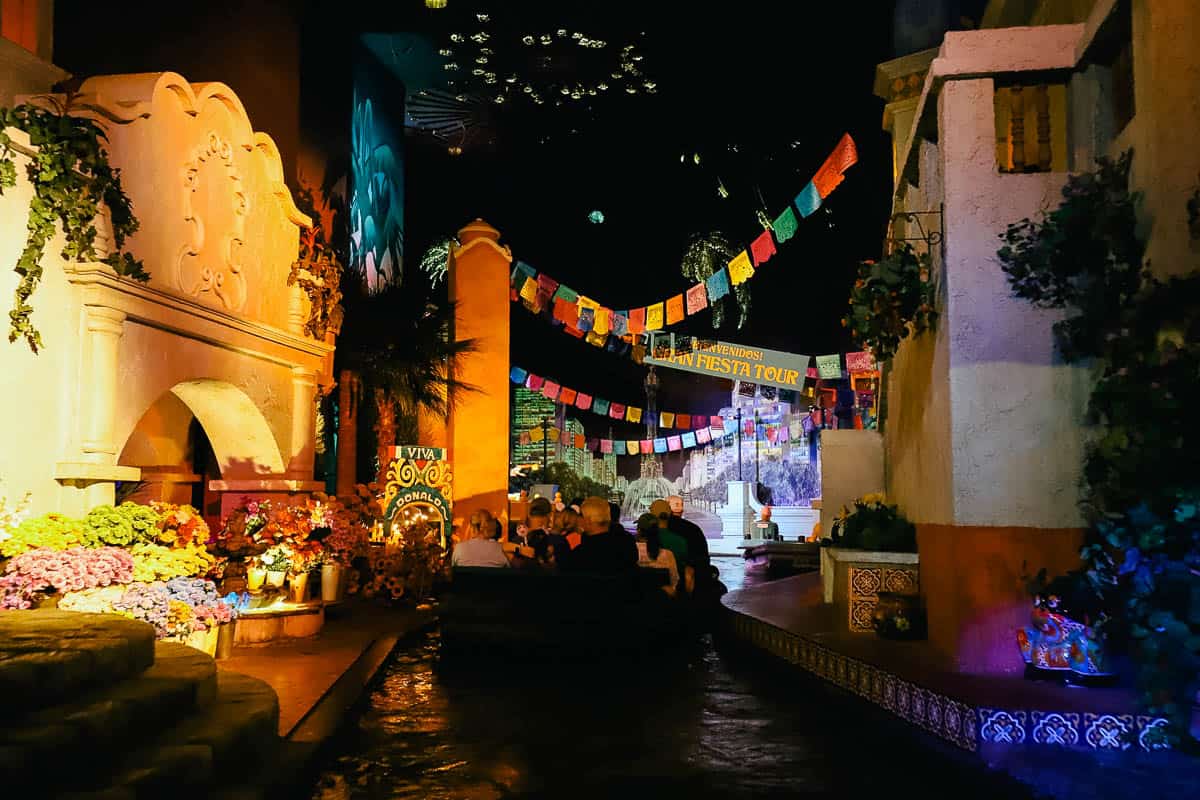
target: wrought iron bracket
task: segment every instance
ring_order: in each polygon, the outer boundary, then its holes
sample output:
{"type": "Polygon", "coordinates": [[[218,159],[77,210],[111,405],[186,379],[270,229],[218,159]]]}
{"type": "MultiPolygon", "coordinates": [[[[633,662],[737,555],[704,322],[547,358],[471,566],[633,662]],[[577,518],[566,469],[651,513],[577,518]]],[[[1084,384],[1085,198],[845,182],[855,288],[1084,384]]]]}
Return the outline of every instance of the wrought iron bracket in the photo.
{"type": "Polygon", "coordinates": [[[930,249],[941,246],[943,241],[944,219],[944,206],[939,205],[938,209],[922,211],[904,211],[893,214],[889,220],[888,233],[886,240],[887,249],[890,253],[896,246],[905,243],[922,242],[930,249]],[[904,222],[906,236],[895,236],[895,230],[897,222],[904,222]]]}

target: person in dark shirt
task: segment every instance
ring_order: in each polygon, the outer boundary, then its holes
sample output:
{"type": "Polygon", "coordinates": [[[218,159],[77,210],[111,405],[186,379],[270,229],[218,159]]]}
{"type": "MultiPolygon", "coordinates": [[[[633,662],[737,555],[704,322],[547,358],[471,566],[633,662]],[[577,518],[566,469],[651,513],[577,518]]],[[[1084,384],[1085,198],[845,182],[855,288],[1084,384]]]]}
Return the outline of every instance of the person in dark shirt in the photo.
{"type": "Polygon", "coordinates": [[[611,513],[608,503],[600,497],[589,497],[581,505],[584,533],[581,543],[559,562],[560,569],[575,572],[610,573],[631,572],[637,568],[638,552],[634,538],[627,533],[618,533],[611,529],[611,513]]]}
{"type": "Polygon", "coordinates": [[[538,497],[530,505],[526,542],[533,550],[536,561],[543,566],[553,566],[570,548],[565,536],[552,530],[550,524],[552,508],[548,500],[538,497]]]}
{"type": "Polygon", "coordinates": [[[667,498],[671,515],[668,521],[668,529],[683,538],[688,548],[688,559],[691,566],[695,569],[698,579],[708,575],[711,562],[707,539],[702,530],[699,526],[683,517],[684,503],[683,498],[677,494],[667,498]]]}

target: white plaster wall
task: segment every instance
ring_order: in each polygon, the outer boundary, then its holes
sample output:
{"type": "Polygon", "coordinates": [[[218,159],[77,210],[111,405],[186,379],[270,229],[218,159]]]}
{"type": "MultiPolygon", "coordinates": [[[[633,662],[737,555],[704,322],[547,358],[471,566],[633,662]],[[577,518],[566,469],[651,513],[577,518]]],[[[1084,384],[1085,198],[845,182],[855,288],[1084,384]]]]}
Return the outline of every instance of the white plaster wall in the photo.
{"type": "Polygon", "coordinates": [[[1051,327],[1060,314],[1034,308],[1028,301],[1013,298],[996,256],[1000,235],[1007,225],[1057,204],[1065,174],[1003,175],[995,165],[992,79],[947,81],[938,99],[946,210],[946,315],[942,321],[950,340],[951,451],[953,460],[954,522],[961,525],[994,526],[1071,527],[1082,523],[1077,505],[1084,436],[1083,416],[1090,380],[1085,368],[1063,365],[1055,350],[1051,327]]]}
{"type": "MultiPolygon", "coordinates": [[[[903,341],[887,372],[887,418],[884,428],[887,494],[913,522],[948,524],[953,521],[951,448],[950,444],[949,339],[944,318],[935,331],[903,341]]],[[[943,200],[941,161],[936,144],[922,139],[919,143],[920,186],[908,185],[896,210],[923,211],[937,209],[943,200]]],[[[943,290],[945,285],[944,266],[938,247],[932,249],[932,272],[938,287],[938,311],[945,314],[943,290]]]]}
{"type": "MultiPolygon", "coordinates": [[[[34,514],[60,510],[54,471],[59,455],[70,445],[75,429],[70,423],[76,417],[78,369],[76,342],[81,324],[80,303],[66,281],[59,256],[64,242],[59,234],[47,245],[43,279],[30,301],[34,308],[32,323],[41,332],[44,348],[36,356],[24,341],[8,342],[8,318],[19,277],[12,269],[25,243],[27,212],[33,190],[19,165],[17,172],[17,186],[0,196],[0,390],[0,492],[15,500],[32,491],[34,498],[34,514]]],[[[29,141],[21,132],[9,128],[8,133],[21,144],[29,141]]]]}
{"type": "Polygon", "coordinates": [[[883,492],[885,488],[883,438],[877,431],[863,430],[823,430],[821,434],[822,505],[820,513],[822,536],[831,536],[833,521],[844,506],[849,506],[853,500],[866,494],[883,492]]]}

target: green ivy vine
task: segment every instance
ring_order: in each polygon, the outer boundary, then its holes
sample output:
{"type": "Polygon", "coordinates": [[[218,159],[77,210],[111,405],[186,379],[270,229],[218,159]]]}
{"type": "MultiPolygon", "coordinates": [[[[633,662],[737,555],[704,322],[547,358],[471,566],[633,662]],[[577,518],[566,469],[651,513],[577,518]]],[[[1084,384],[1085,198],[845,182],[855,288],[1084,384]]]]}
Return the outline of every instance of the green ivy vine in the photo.
{"type": "Polygon", "coordinates": [[[1090,361],[1100,372],[1089,401],[1089,414],[1099,431],[1086,453],[1084,507],[1090,520],[1080,570],[1055,579],[1061,592],[1071,590],[1083,605],[1099,610],[1110,646],[1128,651],[1134,660],[1142,705],[1148,713],[1166,717],[1172,724],[1167,734],[1172,741],[1192,743],[1186,733],[1200,666],[1200,429],[1192,416],[1200,405],[1200,271],[1162,281],[1150,274],[1144,261],[1145,244],[1137,228],[1138,194],[1129,192],[1128,179],[1132,156],[1128,152],[1116,160],[1100,159],[1094,172],[1069,178],[1059,207],[1035,221],[1027,219],[1008,227],[997,256],[1015,294],[1043,307],[1065,309],[1069,315],[1054,328],[1059,346],[1067,362],[1090,361]]]}
{"type": "Polygon", "coordinates": [[[14,128],[26,132],[33,148],[26,174],[34,189],[27,222],[27,240],[14,269],[21,277],[10,316],[9,342],[23,337],[35,354],[43,346],[40,334],[33,325],[30,300],[43,275],[41,263],[47,242],[54,236],[56,223],[61,225],[65,240],[62,257],[79,261],[97,261],[95,220],[104,204],[111,214],[115,251],[100,260],[112,267],[118,275],[145,282],[150,279],[141,262],[122,250],[126,238],[139,228],[130,200],[123,191],[118,170],[110,166],[103,144],[106,135],[95,122],[28,105],[11,108],[0,108],[0,193],[16,185],[15,148],[6,128],[14,128]]]}
{"type": "Polygon", "coordinates": [[[902,340],[935,328],[938,315],[934,307],[934,287],[930,280],[929,255],[919,255],[906,243],[897,247],[895,251],[877,262],[865,261],[859,265],[857,278],[849,298],[850,311],[842,318],[842,326],[849,328],[854,340],[872,353],[878,361],[887,361],[894,356],[902,340]]]}

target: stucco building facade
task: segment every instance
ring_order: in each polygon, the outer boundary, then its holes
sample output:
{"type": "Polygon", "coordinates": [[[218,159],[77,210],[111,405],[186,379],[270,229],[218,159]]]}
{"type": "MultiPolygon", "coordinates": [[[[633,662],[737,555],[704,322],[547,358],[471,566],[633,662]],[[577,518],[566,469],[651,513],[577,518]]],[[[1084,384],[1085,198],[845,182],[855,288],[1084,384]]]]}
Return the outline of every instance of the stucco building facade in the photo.
{"type": "Polygon", "coordinates": [[[1051,573],[1075,566],[1084,523],[1079,507],[1081,468],[1089,432],[1084,416],[1092,378],[1087,365],[1065,365],[1055,347],[1051,326],[1061,317],[1012,296],[996,255],[1006,226],[1056,206],[1069,173],[1091,170],[1096,158],[1133,150],[1132,189],[1142,192],[1141,212],[1152,270],[1163,275],[1184,270],[1190,246],[1184,208],[1200,177],[1200,55],[1188,43],[1200,41],[1200,16],[1188,0],[1088,0],[1027,2],[992,0],[977,30],[947,32],[938,48],[905,55],[878,66],[875,92],[885,99],[884,127],[892,134],[895,163],[892,240],[910,239],[930,253],[941,316],[936,331],[905,342],[887,372],[884,440],[887,492],[918,526],[922,591],[928,606],[931,644],[945,658],[963,671],[1019,670],[1011,632],[1027,618],[1028,602],[1021,578],[1045,566],[1051,573]]]}

